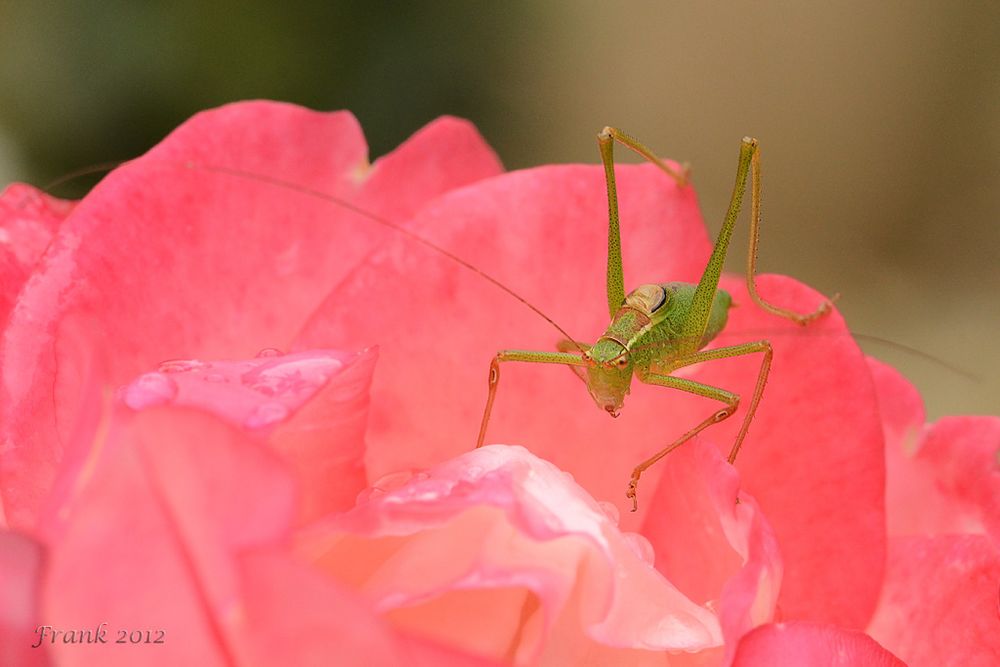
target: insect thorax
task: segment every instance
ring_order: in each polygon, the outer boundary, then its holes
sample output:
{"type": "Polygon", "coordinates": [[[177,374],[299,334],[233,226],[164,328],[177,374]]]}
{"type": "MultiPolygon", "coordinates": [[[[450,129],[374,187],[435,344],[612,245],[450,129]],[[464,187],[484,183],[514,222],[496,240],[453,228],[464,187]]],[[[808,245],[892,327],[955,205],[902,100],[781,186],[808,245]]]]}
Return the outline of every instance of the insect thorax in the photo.
{"type": "MultiPolygon", "coordinates": [[[[632,364],[638,367],[648,366],[651,362],[665,360],[677,355],[681,345],[680,332],[691,307],[696,288],[694,284],[678,282],[657,284],[645,284],[629,293],[606,331],[590,351],[597,361],[608,361],[620,355],[625,349],[629,350],[632,364]]],[[[721,332],[726,323],[732,296],[723,290],[717,290],[704,334],[697,345],[698,349],[705,346],[721,332]]]]}

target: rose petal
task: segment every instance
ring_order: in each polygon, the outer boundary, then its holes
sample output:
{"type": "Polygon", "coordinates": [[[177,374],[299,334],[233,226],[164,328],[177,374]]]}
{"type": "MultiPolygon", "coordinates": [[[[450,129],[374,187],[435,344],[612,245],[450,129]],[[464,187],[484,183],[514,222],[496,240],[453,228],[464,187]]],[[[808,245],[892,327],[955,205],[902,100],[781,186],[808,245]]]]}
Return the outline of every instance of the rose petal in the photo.
{"type": "Polygon", "coordinates": [[[904,663],[887,651],[870,637],[860,632],[802,622],[765,625],[746,635],[739,645],[733,667],[769,667],[780,664],[797,665],[822,665],[826,667],[907,667],[904,663]]]}
{"type": "Polygon", "coordinates": [[[888,498],[894,518],[892,526],[896,534],[988,533],[1000,542],[1000,417],[947,417],[926,428],[915,453],[900,472],[896,493],[888,498]]]}
{"type": "Polygon", "coordinates": [[[648,513],[640,531],[649,538],[655,551],[657,569],[692,600],[718,608],[726,643],[725,659],[727,664],[740,637],[754,627],[773,619],[782,577],[782,562],[773,531],[753,498],[740,490],[739,475],[707,440],[696,440],[672,454],[652,501],[657,511],[648,513]]]}
{"type": "Polygon", "coordinates": [[[35,631],[41,621],[37,608],[37,598],[43,570],[44,557],[41,545],[18,533],[0,530],[0,664],[25,667],[42,667],[50,664],[47,648],[32,646],[39,640],[35,631]]]}
{"type": "Polygon", "coordinates": [[[886,431],[888,529],[891,535],[932,535],[952,533],[989,533],[1000,541],[1000,417],[947,417],[923,428],[924,410],[915,388],[895,370],[869,359],[873,369],[886,431]]]}
{"type": "Polygon", "coordinates": [[[130,664],[140,659],[146,664],[175,664],[186,659],[204,665],[221,664],[239,654],[240,606],[238,583],[230,562],[230,552],[282,539],[291,516],[294,498],[291,486],[275,459],[240,433],[207,416],[188,411],[162,408],[113,418],[104,442],[95,448],[87,479],[69,508],[66,529],[52,545],[50,566],[43,598],[45,618],[58,628],[86,628],[105,621],[111,629],[164,630],[170,650],[155,653],[144,646],[56,645],[52,647],[61,664],[130,664]]]}
{"type": "Polygon", "coordinates": [[[291,415],[288,420],[278,425],[269,436],[269,445],[279,453],[294,473],[300,491],[299,524],[329,513],[343,511],[352,507],[358,494],[367,484],[364,438],[368,420],[369,392],[377,355],[377,350],[365,350],[340,371],[320,392],[291,415]]]}
{"type": "Polygon", "coordinates": [[[290,559],[286,552],[256,550],[242,556],[239,563],[242,580],[242,590],[246,606],[246,625],[257,630],[247,634],[249,665],[320,665],[331,664],[381,666],[412,665],[418,667],[487,667],[498,664],[417,638],[405,636],[392,630],[390,624],[381,619],[360,599],[311,569],[290,559]]]}
{"type": "Polygon", "coordinates": [[[260,347],[285,346],[329,289],[351,271],[353,262],[396,233],[316,196],[232,173],[252,172],[332,194],[374,213],[404,220],[422,203],[450,189],[500,171],[495,157],[468,124],[448,118],[429,125],[392,155],[368,168],[363,139],[353,117],[346,113],[321,114],[288,105],[260,102],[232,105],[196,116],[146,155],[114,171],[84,199],[62,225],[49,250],[22,291],[0,346],[0,442],[6,450],[0,470],[0,490],[11,525],[31,529],[75,423],[82,395],[80,349],[109,352],[105,383],[120,385],[169,358],[237,358],[254,354],[260,347]]]}
{"type": "Polygon", "coordinates": [[[302,494],[299,516],[301,522],[332,512],[352,507],[357,494],[367,485],[364,466],[364,435],[368,404],[368,391],[377,355],[373,349],[358,353],[333,350],[313,350],[284,356],[276,350],[264,350],[255,358],[243,361],[172,360],[161,364],[157,370],[141,375],[118,391],[122,401],[135,411],[166,404],[199,408],[265,439],[293,469],[302,494]]]}
{"type": "Polygon", "coordinates": [[[887,487],[891,487],[894,481],[890,472],[898,461],[902,461],[904,452],[911,454],[915,451],[920,432],[926,420],[926,414],[922,399],[916,388],[898,371],[889,365],[869,356],[867,360],[875,385],[886,442],[887,460],[887,487]]]}
{"type": "MultiPolygon", "coordinates": [[[[782,617],[860,628],[865,626],[875,608],[881,584],[885,554],[884,443],[876,397],[866,361],[837,312],[803,329],[792,322],[772,316],[753,305],[740,278],[723,277],[723,285],[738,306],[731,311],[729,326],[717,340],[719,346],[767,338],[774,348],[774,360],[761,403],[736,462],[743,488],[753,495],[774,531],[785,567],[778,604],[782,617]]],[[[741,394],[745,406],[752,394],[760,362],[759,354],[700,364],[690,377],[741,394]]],[[[813,310],[824,297],[793,279],[768,275],[757,278],[763,297],[802,313],[813,310]]],[[[678,423],[694,425],[716,406],[702,401],[678,402],[687,412],[673,411],[678,423]]],[[[740,424],[741,412],[731,419],[705,433],[728,452],[740,424]]]]}
{"type": "Polygon", "coordinates": [[[54,539],[43,597],[45,619],[57,628],[92,628],[106,622],[109,644],[56,644],[51,647],[61,665],[172,665],[188,663],[201,665],[330,664],[347,656],[367,656],[366,664],[380,665],[433,664],[425,655],[441,657],[441,664],[482,664],[465,656],[394,632],[366,603],[293,558],[287,544],[294,503],[293,481],[273,455],[244,433],[206,415],[180,408],[160,407],[133,414],[120,410],[112,419],[102,446],[95,448],[88,475],[69,508],[66,529],[54,539]],[[163,639],[162,644],[131,643],[132,631],[163,639]],[[114,644],[118,630],[126,630],[127,645],[114,644]]]}
{"type": "Polygon", "coordinates": [[[41,256],[61,223],[73,208],[73,202],[56,199],[30,186],[22,184],[11,184],[0,193],[0,327],[4,324],[18,292],[41,256]]]}
{"type": "Polygon", "coordinates": [[[998,603],[1000,580],[1000,549],[988,537],[980,535],[946,535],[937,537],[898,537],[890,540],[889,559],[881,603],[869,629],[871,635],[914,667],[937,665],[959,665],[971,667],[988,667],[1000,663],[1000,609],[998,603]]]}
{"type": "Polygon", "coordinates": [[[353,511],[327,520],[300,540],[299,551],[337,578],[356,588],[399,627],[495,659],[546,664],[578,664],[580,657],[612,648],[626,648],[629,661],[642,655],[633,649],[691,651],[720,645],[721,637],[715,616],[684,597],[643,559],[642,537],[623,535],[593,500],[564,473],[519,447],[490,446],[471,452],[404,481],[398,478],[390,489],[377,490],[353,511]]]}

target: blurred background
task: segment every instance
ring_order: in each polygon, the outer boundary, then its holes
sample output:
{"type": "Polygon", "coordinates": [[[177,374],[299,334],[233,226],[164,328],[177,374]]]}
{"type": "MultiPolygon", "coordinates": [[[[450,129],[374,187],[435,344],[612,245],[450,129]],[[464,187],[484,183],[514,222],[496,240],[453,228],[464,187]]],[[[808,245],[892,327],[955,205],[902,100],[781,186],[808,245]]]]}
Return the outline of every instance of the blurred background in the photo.
{"type": "MultiPolygon", "coordinates": [[[[763,148],[764,220],[760,269],[793,275],[826,293],[843,292],[840,306],[853,330],[909,346],[976,375],[977,381],[892,345],[864,343],[866,350],[904,370],[925,395],[930,415],[1000,412],[1000,37],[1000,2],[595,2],[559,0],[528,2],[271,2],[267,0],[79,3],[2,0],[0,15],[0,181],[22,180],[41,185],[83,166],[137,156],[198,110],[245,98],[276,98],[320,109],[350,108],[360,119],[376,158],[440,113],[471,118],[510,169],[545,163],[598,161],[594,134],[607,123],[629,130],[664,156],[690,162],[707,222],[717,232],[731,189],[739,141],[744,134],[759,137],[763,148]]],[[[743,271],[746,225],[735,239],[729,269],[743,271]]],[[[79,197],[94,179],[64,184],[54,194],[79,197]]]]}

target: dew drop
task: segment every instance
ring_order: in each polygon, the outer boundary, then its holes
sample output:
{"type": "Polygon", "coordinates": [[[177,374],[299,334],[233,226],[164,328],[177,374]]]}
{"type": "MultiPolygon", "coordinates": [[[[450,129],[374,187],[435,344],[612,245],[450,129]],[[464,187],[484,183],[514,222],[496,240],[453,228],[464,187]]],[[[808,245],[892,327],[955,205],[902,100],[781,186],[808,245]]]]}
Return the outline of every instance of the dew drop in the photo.
{"type": "Polygon", "coordinates": [[[608,519],[617,525],[620,519],[620,512],[616,505],[609,501],[599,501],[598,504],[602,511],[608,519]]]}
{"type": "Polygon", "coordinates": [[[290,411],[284,404],[273,402],[267,402],[257,406],[246,419],[244,423],[245,427],[252,429],[257,429],[271,426],[283,420],[288,417],[290,411]]]}
{"type": "Polygon", "coordinates": [[[126,387],[122,394],[122,399],[126,405],[134,410],[140,410],[155,406],[167,404],[176,396],[178,389],[176,383],[162,372],[150,372],[140,376],[126,387]]]}
{"type": "Polygon", "coordinates": [[[410,481],[414,476],[414,470],[401,470],[383,476],[374,482],[372,486],[384,492],[390,492],[399,489],[410,481]]]}
{"type": "Polygon", "coordinates": [[[280,359],[259,365],[241,376],[242,385],[266,396],[287,396],[302,400],[311,396],[325,384],[333,374],[343,366],[342,362],[334,358],[293,355],[285,355],[280,359]]]}
{"type": "Polygon", "coordinates": [[[368,487],[359,492],[357,496],[356,495],[355,505],[360,506],[385,495],[385,492],[380,489],[373,487],[368,487]]]}
{"type": "Polygon", "coordinates": [[[407,469],[386,474],[379,478],[370,486],[360,492],[356,498],[356,505],[361,505],[386,495],[401,488],[412,481],[422,481],[430,476],[427,473],[413,469],[407,469]]]}
{"type": "Polygon", "coordinates": [[[157,370],[161,373],[173,373],[188,372],[208,367],[209,365],[198,360],[188,359],[172,359],[161,362],[157,370]]]}
{"type": "Polygon", "coordinates": [[[623,537],[635,555],[648,564],[653,565],[655,557],[655,552],[652,545],[648,539],[639,533],[629,532],[631,533],[624,533],[623,537]]]}
{"type": "Polygon", "coordinates": [[[270,358],[282,356],[282,352],[275,348],[263,348],[255,355],[259,358],[270,358]]]}

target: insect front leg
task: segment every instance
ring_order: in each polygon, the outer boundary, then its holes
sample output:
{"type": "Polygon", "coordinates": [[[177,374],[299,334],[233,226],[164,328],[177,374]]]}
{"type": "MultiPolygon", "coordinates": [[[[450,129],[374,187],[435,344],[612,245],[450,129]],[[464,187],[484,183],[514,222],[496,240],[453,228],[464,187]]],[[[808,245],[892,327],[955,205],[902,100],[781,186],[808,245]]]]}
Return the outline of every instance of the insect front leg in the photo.
{"type": "MultiPolygon", "coordinates": [[[[556,348],[561,352],[567,352],[580,351],[585,353],[590,349],[589,345],[582,344],[568,339],[563,339],[557,342],[556,348]]],[[[586,384],[587,380],[584,367],[580,366],[569,366],[570,370],[586,384]]]]}
{"type": "Polygon", "coordinates": [[[504,350],[497,353],[490,363],[488,386],[488,396],[477,441],[477,449],[483,445],[491,412],[495,399],[500,376],[500,363],[510,361],[533,363],[560,364],[573,367],[580,366],[587,366],[588,364],[579,353],[531,351],[523,350],[504,350]]]}
{"type": "MultiPolygon", "coordinates": [[[[726,403],[726,407],[714,413],[668,446],[637,466],[633,471],[626,496],[633,502],[633,511],[637,511],[637,484],[642,473],[669,453],[705,429],[732,416],[739,404],[740,396],[720,388],[686,379],[658,373],[645,373],[638,376],[641,381],[647,384],[670,387],[726,403]]],[[[665,370],[670,371],[697,363],[757,353],[763,354],[754,391],[742,424],[727,459],[730,464],[734,462],[759,404],[768,376],[773,355],[772,347],[768,341],[763,340],[703,351],[673,361],[665,370]]]]}

